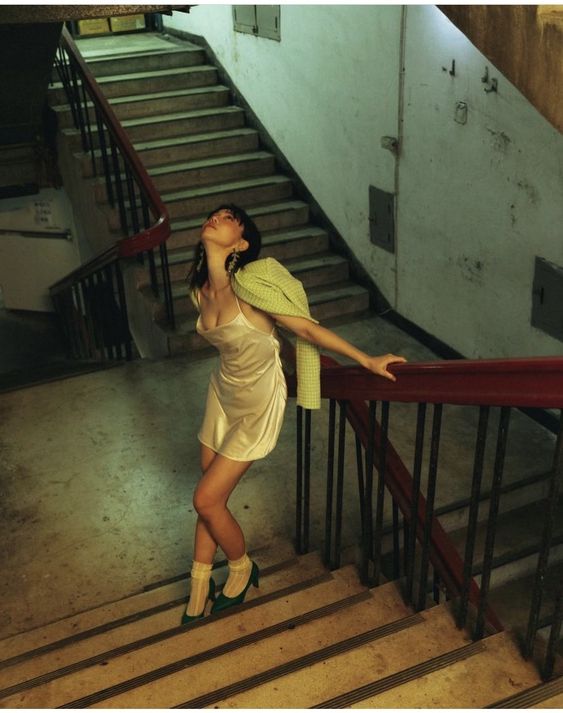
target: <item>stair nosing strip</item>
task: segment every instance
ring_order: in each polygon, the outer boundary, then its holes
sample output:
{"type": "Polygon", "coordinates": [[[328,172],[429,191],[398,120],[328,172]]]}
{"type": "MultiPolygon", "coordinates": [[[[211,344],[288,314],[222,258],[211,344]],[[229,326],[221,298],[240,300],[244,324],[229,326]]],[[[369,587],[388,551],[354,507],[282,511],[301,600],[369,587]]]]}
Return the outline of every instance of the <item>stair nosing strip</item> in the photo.
{"type": "MultiPolygon", "coordinates": [[[[78,642],[120,627],[163,612],[185,602],[185,597],[181,597],[125,616],[115,620],[86,630],[58,640],[7,659],[0,661],[0,670],[16,665],[22,662],[78,642]]],[[[294,564],[298,561],[297,556],[273,565],[262,570],[262,575],[269,575],[294,564]]],[[[226,562],[222,561],[215,564],[215,568],[223,567],[226,562]]],[[[159,586],[167,586],[158,583],[151,588],[155,590],[159,586]]],[[[171,584],[181,579],[176,579],[167,583],[171,584]]],[[[142,594],[152,589],[146,589],[138,594],[142,594]]],[[[188,580],[190,575],[186,574],[183,576],[188,580]]],[[[2,691],[0,691],[0,697],[2,697],[2,691]]]]}
{"type": "Polygon", "coordinates": [[[528,690],[513,695],[484,707],[489,708],[528,708],[535,704],[547,699],[563,691],[563,677],[559,677],[552,681],[546,683],[542,683],[528,690]]]}
{"type": "Polygon", "coordinates": [[[207,694],[202,695],[178,705],[171,708],[202,708],[283,676],[376,640],[424,622],[424,618],[419,612],[410,616],[396,620],[341,641],[278,666],[207,694]]]}
{"type": "MultiPolygon", "coordinates": [[[[252,633],[227,642],[177,661],[165,665],[141,675],[114,685],[58,707],[63,708],[78,708],[87,707],[173,674],[238,649],[243,646],[249,645],[283,632],[287,629],[302,625],[367,600],[371,597],[369,590],[365,590],[355,594],[306,613],[291,618],[252,633]]],[[[309,586],[325,583],[333,579],[329,572],[318,577],[315,582],[309,580],[309,586]]],[[[225,611],[212,617],[212,621],[230,616],[231,612],[225,611]]],[[[283,590],[287,596],[289,588],[301,592],[309,587],[296,588],[296,584],[283,590]]],[[[190,625],[190,629],[209,622],[210,616],[200,622],[190,625]]],[[[183,626],[179,626],[174,630],[176,634],[186,633],[187,628],[183,626]]],[[[266,597],[254,600],[248,604],[263,604],[266,597]]],[[[240,613],[241,607],[236,609],[240,613]]]]}
{"type": "Polygon", "coordinates": [[[312,708],[342,708],[349,707],[354,703],[362,701],[369,697],[374,696],[427,674],[438,670],[482,652],[487,648],[482,641],[478,641],[446,653],[385,677],[381,679],[311,707],[312,708]]]}
{"type": "MultiPolygon", "coordinates": [[[[180,625],[136,641],[76,662],[67,666],[19,683],[0,690],[0,699],[22,692],[92,666],[182,634],[186,632],[186,626],[180,625]]],[[[245,611],[265,603],[326,582],[332,578],[329,572],[314,578],[300,582],[262,597],[258,597],[237,607],[238,612],[245,611]]],[[[138,682],[143,677],[137,677],[72,702],[58,707],[87,707],[93,703],[129,690],[143,684],[138,682]],[[111,690],[110,694],[99,696],[111,690]],[[88,698],[88,703],[81,703],[88,698]],[[115,691],[118,686],[123,688],[115,691]]],[[[231,614],[228,610],[203,619],[190,625],[191,629],[206,625],[231,614]]],[[[172,670],[164,672],[157,668],[158,676],[153,671],[143,675],[149,679],[144,682],[155,680],[176,671],[172,670]],[[154,678],[149,677],[154,674],[154,678]]],[[[167,609],[185,602],[185,597],[168,604],[167,609]]],[[[179,666],[178,671],[193,665],[192,662],[179,666]]],[[[178,666],[178,661],[165,667],[178,666]]],[[[202,652],[198,657],[202,656],[208,652],[202,652]]]]}

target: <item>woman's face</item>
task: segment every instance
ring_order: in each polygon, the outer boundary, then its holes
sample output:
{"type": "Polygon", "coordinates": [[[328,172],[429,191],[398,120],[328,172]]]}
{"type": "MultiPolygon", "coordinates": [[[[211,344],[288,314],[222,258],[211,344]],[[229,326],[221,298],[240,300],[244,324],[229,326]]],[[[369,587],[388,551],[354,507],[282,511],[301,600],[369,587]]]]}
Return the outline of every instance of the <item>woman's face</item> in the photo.
{"type": "Polygon", "coordinates": [[[244,230],[242,225],[237,221],[232,212],[226,209],[221,209],[210,216],[204,223],[201,230],[201,240],[204,242],[211,242],[221,246],[229,250],[236,248],[240,250],[244,249],[243,242],[246,243],[242,236],[244,230]]]}

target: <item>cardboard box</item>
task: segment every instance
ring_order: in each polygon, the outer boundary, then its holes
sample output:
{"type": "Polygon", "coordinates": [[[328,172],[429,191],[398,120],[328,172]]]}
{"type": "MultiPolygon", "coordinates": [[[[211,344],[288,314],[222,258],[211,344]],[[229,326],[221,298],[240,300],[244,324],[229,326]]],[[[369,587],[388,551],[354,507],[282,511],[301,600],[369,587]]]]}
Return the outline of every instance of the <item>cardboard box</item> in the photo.
{"type": "Polygon", "coordinates": [[[129,15],[110,18],[111,32],[123,32],[144,29],[146,25],[144,14],[135,14],[133,15],[129,15]]]}
{"type": "Polygon", "coordinates": [[[110,26],[107,18],[98,18],[94,19],[84,19],[78,21],[78,28],[80,36],[85,35],[105,34],[110,32],[110,26]]]}

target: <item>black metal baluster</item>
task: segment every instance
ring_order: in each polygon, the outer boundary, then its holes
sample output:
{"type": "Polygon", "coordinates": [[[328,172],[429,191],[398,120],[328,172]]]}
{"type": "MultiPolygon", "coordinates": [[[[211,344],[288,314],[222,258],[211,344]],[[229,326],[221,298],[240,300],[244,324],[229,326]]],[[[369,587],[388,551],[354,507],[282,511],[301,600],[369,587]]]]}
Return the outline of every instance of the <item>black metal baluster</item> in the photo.
{"type": "Polygon", "coordinates": [[[544,664],[542,668],[542,677],[545,682],[552,677],[558,645],[560,640],[562,620],[563,616],[562,606],[563,588],[563,581],[561,581],[556,592],[553,617],[551,627],[549,639],[544,664]]]}
{"type": "Polygon", "coordinates": [[[392,503],[393,531],[393,577],[396,581],[400,576],[401,563],[400,550],[400,539],[399,532],[400,528],[399,521],[399,510],[398,505],[394,499],[392,503]]]}
{"type": "Polygon", "coordinates": [[[338,460],[336,503],[335,527],[334,550],[331,565],[331,569],[337,569],[340,565],[341,536],[342,528],[343,500],[344,469],[345,463],[345,438],[347,401],[340,402],[339,427],[338,460]]]}
{"type": "Polygon", "coordinates": [[[70,63],[70,70],[72,86],[71,92],[75,102],[77,123],[75,126],[80,130],[82,147],[85,152],[88,150],[87,139],[80,98],[80,94],[77,75],[75,70],[74,63],[71,58],[70,63]]]}
{"type": "MultiPolygon", "coordinates": [[[[158,283],[156,264],[154,253],[154,247],[147,251],[149,265],[149,269],[151,288],[154,296],[158,298],[160,293],[158,283]]],[[[166,308],[166,302],[165,305],[166,308]]]]}
{"type": "Polygon", "coordinates": [[[310,508],[310,470],[311,448],[311,423],[312,411],[306,408],[305,415],[305,452],[304,475],[304,514],[303,537],[303,547],[305,552],[309,551],[310,508]]]}
{"type": "Polygon", "coordinates": [[[406,516],[404,514],[403,517],[403,569],[406,575],[408,568],[408,553],[409,549],[410,535],[409,524],[406,516]]]}
{"type": "Polygon", "coordinates": [[[433,572],[433,598],[436,604],[440,604],[440,577],[438,571],[434,569],[433,572]]]}
{"type": "Polygon", "coordinates": [[[382,402],[381,431],[381,437],[379,459],[379,467],[376,503],[375,529],[373,541],[374,583],[378,586],[381,573],[382,545],[384,504],[386,462],[388,435],[389,407],[389,402],[382,402]]]}
{"type": "Polygon", "coordinates": [[[93,175],[98,176],[94,150],[94,146],[91,129],[90,110],[88,106],[88,98],[85,87],[84,82],[81,82],[82,95],[84,107],[88,145],[88,150],[90,151],[93,175]]]}
{"type": "Polygon", "coordinates": [[[334,475],[335,426],[336,410],[336,401],[331,399],[329,405],[328,447],[327,460],[327,474],[325,523],[324,563],[326,567],[330,566],[332,546],[332,521],[333,499],[334,475]]]}
{"type": "Polygon", "coordinates": [[[119,158],[116,144],[112,134],[110,132],[110,145],[112,157],[114,179],[117,197],[121,228],[124,235],[128,235],[128,229],[127,216],[125,208],[123,189],[121,181],[121,171],[119,158]]]}
{"type": "Polygon", "coordinates": [[[296,432],[297,438],[296,451],[297,455],[296,470],[296,483],[297,487],[296,494],[296,552],[299,554],[304,554],[302,542],[302,517],[303,503],[302,499],[303,495],[303,408],[297,405],[297,421],[296,432]]]}
{"type": "Polygon", "coordinates": [[[111,265],[106,265],[103,270],[104,278],[104,292],[105,296],[103,308],[105,329],[107,342],[108,354],[114,360],[120,358],[118,336],[120,316],[119,317],[117,303],[115,299],[115,293],[111,265]]]}
{"type": "Polygon", "coordinates": [[[417,610],[420,611],[425,608],[427,583],[428,577],[429,554],[436,488],[441,425],[442,411],[442,404],[435,404],[434,407],[430,455],[428,481],[426,504],[426,512],[424,528],[421,561],[421,566],[418,595],[417,610]]]}
{"type": "Polygon", "coordinates": [[[140,231],[140,225],[138,217],[136,196],[134,183],[132,173],[127,163],[125,163],[125,176],[130,207],[133,230],[133,234],[137,235],[140,231]]]}
{"type": "Polygon", "coordinates": [[[105,129],[100,112],[96,106],[95,113],[98,132],[98,140],[106,185],[106,190],[109,203],[113,209],[115,206],[115,201],[111,177],[111,173],[105,136],[105,129]]]}
{"type": "Polygon", "coordinates": [[[362,536],[362,541],[363,543],[365,532],[365,526],[364,517],[365,509],[364,500],[365,496],[364,475],[364,465],[361,440],[358,434],[356,432],[355,435],[356,457],[358,482],[358,489],[360,509],[361,530],[362,536]]]}
{"type": "Polygon", "coordinates": [[[166,243],[162,243],[160,246],[161,264],[162,269],[164,296],[165,300],[168,324],[169,324],[173,330],[175,326],[174,303],[170,278],[170,275],[166,243]]]}
{"type": "Polygon", "coordinates": [[[119,302],[121,321],[121,338],[125,348],[125,355],[127,360],[132,360],[132,340],[129,328],[127,306],[125,292],[123,278],[119,261],[115,261],[115,268],[119,298],[119,302]]]}
{"type": "Polygon", "coordinates": [[[141,193],[141,208],[143,219],[143,224],[145,229],[150,228],[150,217],[148,205],[147,201],[143,193],[141,193]]]}
{"type": "Polygon", "coordinates": [[[361,580],[363,584],[367,584],[371,583],[371,578],[369,572],[369,565],[370,559],[373,560],[373,514],[372,510],[373,488],[373,476],[374,454],[376,411],[376,401],[369,401],[369,407],[368,430],[368,438],[366,452],[366,475],[365,486],[364,511],[363,520],[365,524],[362,546],[361,580]]]}
{"type": "Polygon", "coordinates": [[[527,632],[523,650],[524,655],[527,659],[532,656],[533,649],[537,632],[550,550],[557,507],[563,475],[563,408],[560,415],[560,426],[555,448],[553,466],[549,483],[549,492],[545,502],[544,524],[540,549],[531,601],[527,632]]]}
{"type": "Polygon", "coordinates": [[[467,537],[465,551],[462,589],[456,621],[458,628],[466,626],[470,590],[472,575],[475,542],[477,529],[482,479],[487,436],[488,422],[490,407],[481,405],[479,412],[479,419],[475,452],[470,506],[468,517],[467,537]]]}
{"type": "Polygon", "coordinates": [[[486,611],[492,567],[496,529],[502,482],[510,416],[510,407],[502,407],[500,413],[494,471],[490,499],[489,515],[487,525],[482,575],[481,579],[479,604],[476,623],[473,638],[477,640],[483,637],[486,611]]]}
{"type": "Polygon", "coordinates": [[[94,326],[92,320],[92,316],[87,307],[88,303],[88,279],[86,276],[78,285],[80,293],[80,301],[82,314],[84,315],[84,321],[86,333],[85,337],[86,341],[86,353],[89,358],[93,358],[92,347],[94,336],[94,326]]]}
{"type": "Polygon", "coordinates": [[[410,521],[409,526],[409,538],[406,573],[406,582],[405,599],[407,603],[414,603],[414,597],[413,593],[414,585],[414,571],[416,551],[416,537],[418,518],[418,510],[420,489],[425,427],[426,411],[427,403],[419,403],[417,411],[417,425],[415,441],[415,449],[413,471],[413,481],[411,499],[410,521]]]}

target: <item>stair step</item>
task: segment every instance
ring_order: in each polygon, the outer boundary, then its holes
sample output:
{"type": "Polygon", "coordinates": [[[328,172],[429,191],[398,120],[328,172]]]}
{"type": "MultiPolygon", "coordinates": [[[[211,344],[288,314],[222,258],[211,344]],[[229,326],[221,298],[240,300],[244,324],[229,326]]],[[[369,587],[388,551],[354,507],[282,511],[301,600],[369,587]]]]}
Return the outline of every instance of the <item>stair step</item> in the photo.
{"type": "Polygon", "coordinates": [[[195,187],[256,177],[271,175],[275,169],[275,159],[272,154],[262,151],[256,151],[249,153],[207,158],[150,168],[149,173],[158,191],[162,193],[181,189],[186,186],[195,187]]]}
{"type": "Polygon", "coordinates": [[[223,183],[212,186],[201,187],[165,194],[161,196],[168,209],[171,219],[187,217],[212,212],[220,203],[231,202],[249,207],[260,203],[264,204],[290,197],[293,189],[291,180],[285,176],[277,174],[240,181],[223,183]]]}
{"type": "MultiPolygon", "coordinates": [[[[206,108],[224,106],[229,102],[229,89],[221,85],[213,85],[170,91],[148,93],[110,98],[109,103],[118,119],[123,120],[142,117],[157,116],[181,112],[187,112],[206,108]]],[[[72,113],[68,104],[56,104],[50,102],[57,115],[60,128],[74,128],[72,113]]],[[[93,105],[88,103],[89,111],[93,115],[93,105]]]]}
{"type": "MultiPolygon", "coordinates": [[[[164,139],[182,138],[191,135],[239,128],[244,125],[244,112],[240,107],[232,106],[220,106],[188,111],[133,118],[121,122],[132,143],[146,141],[152,139],[157,135],[164,139]]],[[[71,141],[74,151],[82,151],[80,133],[75,127],[63,130],[71,141]]],[[[97,127],[92,127],[92,134],[95,147],[99,146],[97,134],[97,127]]]]}
{"type": "MultiPolygon", "coordinates": [[[[226,612],[206,618],[188,628],[178,625],[185,602],[163,614],[157,614],[70,646],[56,653],[36,658],[21,666],[4,670],[1,693],[2,704],[19,701],[18,705],[33,706],[48,701],[50,707],[100,690],[99,664],[104,664],[104,688],[128,680],[132,670],[138,675],[142,669],[147,673],[163,666],[169,666],[186,657],[212,658],[209,651],[222,646],[220,653],[225,654],[225,645],[240,637],[241,627],[232,625],[232,617],[226,612]],[[11,676],[11,688],[6,687],[7,676],[11,676]]],[[[292,565],[268,574],[265,570],[260,582],[260,594],[253,589],[248,594],[244,605],[237,608],[237,623],[246,622],[243,631],[248,632],[254,631],[254,638],[260,638],[260,631],[273,623],[283,621],[286,609],[279,601],[300,593],[301,613],[309,611],[308,603],[317,602],[317,597],[311,598],[311,592],[318,592],[330,603],[356,595],[363,590],[352,567],[336,581],[324,568],[317,553],[312,553],[299,559],[294,558],[292,565]]]]}
{"type": "Polygon", "coordinates": [[[175,46],[171,45],[169,49],[140,52],[133,54],[128,53],[87,57],[87,65],[97,79],[109,75],[115,75],[116,63],[119,67],[120,74],[134,73],[138,71],[190,66],[205,64],[205,52],[202,48],[175,46]]]}
{"type": "Polygon", "coordinates": [[[559,676],[553,680],[540,684],[520,693],[517,693],[495,703],[491,708],[509,708],[513,709],[522,708],[545,708],[559,710],[563,709],[563,677],[559,676]]]}
{"type": "MultiPolygon", "coordinates": [[[[262,235],[262,246],[260,257],[274,257],[281,261],[285,259],[303,257],[312,253],[320,253],[328,250],[328,235],[325,230],[313,225],[309,225],[293,230],[275,231],[262,235]]],[[[168,262],[172,281],[185,278],[185,273],[191,266],[195,253],[195,246],[168,251],[168,262]],[[173,278],[174,269],[180,267],[183,272],[173,278]]],[[[155,255],[155,264],[159,267],[161,263],[160,256],[155,255]]]]}
{"type": "MultiPolygon", "coordinates": [[[[340,283],[347,279],[349,267],[347,260],[337,255],[328,253],[320,256],[313,256],[309,259],[300,258],[287,262],[286,266],[292,274],[300,280],[307,291],[317,288],[325,290],[322,294],[326,294],[327,286],[340,283]]],[[[175,269],[174,273],[179,279],[172,286],[172,295],[175,301],[174,309],[177,316],[188,313],[195,315],[195,309],[188,295],[188,289],[185,278],[188,269],[182,266],[175,269]]],[[[326,300],[316,295],[310,303],[311,307],[316,306],[326,300]]],[[[164,316],[164,305],[159,305],[158,316],[164,316]]],[[[346,290],[346,297],[350,297],[351,291],[346,290]]],[[[328,294],[334,295],[332,288],[328,294]]]]}
{"type": "MultiPolygon", "coordinates": [[[[137,707],[140,699],[145,707],[170,707],[184,703],[187,697],[194,698],[199,695],[210,695],[211,701],[218,696],[214,691],[259,671],[267,671],[277,664],[294,661],[305,653],[312,653],[331,645],[356,636],[351,645],[358,645],[361,636],[373,640],[392,630],[415,627],[420,617],[405,617],[405,608],[397,591],[388,590],[385,594],[358,591],[359,584],[355,581],[353,598],[347,602],[337,593],[342,605],[334,606],[339,576],[348,580],[350,569],[346,568],[340,573],[332,573],[333,581],[305,592],[293,594],[284,601],[284,611],[261,606],[252,610],[252,618],[239,613],[234,617],[229,615],[208,625],[203,639],[201,630],[191,630],[176,639],[176,651],[162,651],[163,658],[147,658],[143,661],[115,661],[116,667],[121,663],[121,676],[146,671],[92,699],[76,698],[69,703],[94,707],[137,707]],[[208,637],[215,630],[228,645],[211,649],[208,637]],[[324,596],[330,597],[328,605],[324,603],[324,596]],[[228,656],[234,650],[236,655],[228,656]]],[[[93,686],[100,687],[99,675],[92,671],[90,677],[93,686]]],[[[104,679],[108,672],[107,666],[104,671],[104,679]]]]}
{"type": "MultiPolygon", "coordinates": [[[[316,636],[314,654],[286,672],[287,666],[276,671],[276,652],[270,652],[265,666],[256,663],[255,672],[256,680],[242,684],[242,670],[234,686],[220,688],[204,698],[189,697],[189,706],[215,705],[219,707],[242,708],[307,708],[391,674],[448,652],[454,651],[469,643],[465,632],[457,630],[449,610],[443,605],[415,615],[402,623],[411,625],[393,631],[393,627],[383,636],[369,637],[369,620],[363,626],[356,642],[350,641],[350,648],[329,647],[335,642],[335,636],[328,640],[329,631],[322,631],[316,636]],[[256,675],[262,672],[263,683],[256,675]],[[249,689],[250,683],[257,684],[249,689]]],[[[345,638],[353,638],[356,630],[351,621],[346,628],[336,625],[345,638]]],[[[294,658],[306,653],[307,639],[302,635],[303,645],[290,650],[294,658]]],[[[289,647],[292,641],[284,645],[285,661],[289,658],[289,647]]]]}
{"type": "MultiPolygon", "coordinates": [[[[286,228],[304,224],[308,219],[309,208],[307,204],[301,201],[289,200],[278,203],[247,207],[247,212],[252,218],[261,232],[286,228]]],[[[206,213],[193,218],[174,220],[171,225],[172,233],[167,242],[168,249],[173,250],[179,247],[196,245],[200,238],[201,227],[208,213],[206,213]]]]}
{"type": "Polygon", "coordinates": [[[374,695],[369,695],[356,704],[348,705],[355,708],[465,708],[480,709],[518,691],[523,691],[538,684],[539,676],[536,667],[530,662],[524,661],[517,646],[507,632],[502,632],[485,639],[479,643],[482,650],[477,654],[449,664],[432,672],[425,673],[421,670],[418,677],[374,695]]]}
{"type": "MultiPolygon", "coordinates": [[[[131,95],[146,94],[153,92],[172,91],[214,85],[217,81],[217,68],[211,65],[195,65],[185,67],[173,68],[162,70],[145,71],[129,74],[123,74],[103,76],[96,79],[106,99],[121,98],[131,95]]],[[[63,103],[67,100],[65,89],[61,82],[56,82],[49,90],[50,101],[57,104],[63,103]]]]}
{"type": "MultiPolygon", "coordinates": [[[[108,603],[87,611],[83,611],[42,627],[20,633],[8,638],[1,640],[0,653],[0,671],[10,660],[28,658],[37,650],[47,646],[56,647],[59,642],[78,637],[86,638],[101,627],[106,627],[108,622],[124,619],[128,617],[142,616],[144,612],[171,602],[185,595],[189,578],[187,574],[166,581],[154,583],[141,592],[136,593],[117,602],[108,603]]],[[[275,541],[273,545],[250,551],[250,554],[260,567],[275,568],[295,558],[293,546],[283,540],[275,541]]],[[[218,569],[219,575],[224,576],[224,566],[218,569]]]]}

